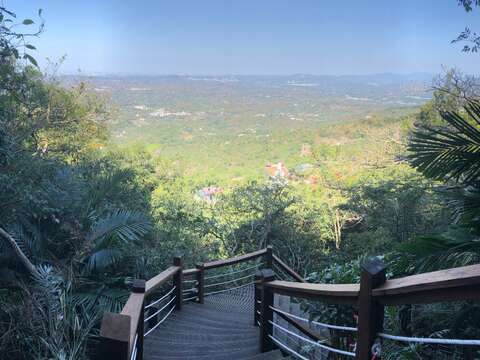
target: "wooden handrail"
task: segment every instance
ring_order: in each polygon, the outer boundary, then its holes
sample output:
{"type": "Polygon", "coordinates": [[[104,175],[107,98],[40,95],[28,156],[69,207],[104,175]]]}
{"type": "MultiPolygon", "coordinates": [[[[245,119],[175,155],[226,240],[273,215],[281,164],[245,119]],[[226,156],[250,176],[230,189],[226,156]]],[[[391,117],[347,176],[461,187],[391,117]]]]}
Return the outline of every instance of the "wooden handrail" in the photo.
{"type": "Polygon", "coordinates": [[[287,274],[291,276],[296,280],[300,282],[305,283],[306,281],[304,278],[292,269],[284,262],[277,256],[274,253],[273,255],[273,259],[287,274]]]}
{"type": "MultiPolygon", "coordinates": [[[[431,303],[440,301],[470,299],[480,297],[480,264],[408,276],[396,279],[388,280],[382,285],[372,290],[372,297],[384,304],[389,305],[415,303],[431,303]]],[[[316,298],[331,302],[339,300],[343,303],[356,303],[360,289],[359,284],[327,284],[305,283],[282,281],[274,281],[267,284],[276,293],[303,298],[316,298]]]]}
{"type": "Polygon", "coordinates": [[[174,276],[178,271],[181,271],[181,267],[175,266],[171,266],[166,270],[157,275],[146,282],[146,289],[145,291],[146,295],[149,295],[159,287],[174,276]]]}
{"type": "Polygon", "coordinates": [[[231,265],[250,260],[263,256],[267,251],[266,249],[262,249],[257,251],[243,255],[223,260],[218,260],[204,263],[203,265],[205,270],[210,269],[231,265]]]}
{"type": "Polygon", "coordinates": [[[380,302],[386,305],[393,305],[423,303],[430,303],[443,301],[464,300],[476,298],[480,298],[480,265],[467,266],[408,276],[401,278],[388,280],[381,286],[372,291],[372,295],[380,302]]]}
{"type": "Polygon", "coordinates": [[[108,360],[129,360],[136,344],[137,344],[137,355],[140,360],[143,355],[143,336],[135,342],[136,334],[138,333],[143,334],[144,330],[144,305],[146,296],[145,291],[146,284],[145,280],[137,279],[133,281],[132,292],[129,297],[120,314],[114,313],[105,313],[103,317],[100,332],[100,344],[97,359],[108,360]]]}
{"type": "MultiPolygon", "coordinates": [[[[397,305],[473,299],[480,299],[480,264],[426,273],[389,280],[386,280],[385,271],[385,265],[377,258],[362,264],[361,279],[360,284],[318,284],[282,281],[256,282],[256,289],[265,289],[269,292],[293,297],[320,300],[328,303],[357,305],[358,309],[358,336],[356,352],[356,359],[362,360],[371,358],[371,347],[378,333],[383,330],[384,305],[397,305]]],[[[285,315],[276,313],[312,339],[315,334],[310,334],[308,328],[285,315]]],[[[266,305],[262,304],[264,310],[266,305]]]]}
{"type": "MultiPolygon", "coordinates": [[[[370,359],[370,349],[377,333],[382,331],[384,305],[392,305],[439,302],[444,301],[474,299],[480,298],[480,264],[386,280],[384,264],[377,258],[362,264],[361,280],[360,284],[325,284],[309,283],[272,252],[272,248],[268,247],[257,251],[228,259],[197,264],[196,268],[183,270],[181,258],[175,258],[174,265],[147,281],[135,280],[133,290],[120,314],[106,313],[102,321],[101,332],[100,353],[102,360],[119,359],[126,360],[133,350],[136,334],[144,334],[143,324],[145,299],[171,278],[178,289],[176,293],[180,301],[182,297],[182,276],[197,276],[198,302],[203,303],[204,270],[232,265],[262,257],[267,265],[265,269],[255,274],[255,312],[261,309],[262,318],[255,317],[255,321],[260,320],[261,345],[264,351],[269,350],[273,345],[268,336],[272,331],[269,321],[273,319],[273,293],[294,297],[324,301],[328,303],[357,305],[359,309],[358,340],[356,358],[360,360],[370,359]],[[274,262],[284,271],[294,278],[296,282],[274,280],[274,274],[271,269],[274,262]]],[[[318,340],[320,336],[304,325],[282,313],[277,314],[312,339],[318,340]]],[[[143,349],[143,336],[139,344],[139,349],[143,349]]],[[[176,308],[181,309],[181,303],[177,302],[176,308]]],[[[139,359],[143,358],[140,351],[139,359]]]]}
{"type": "Polygon", "coordinates": [[[359,284],[323,284],[305,283],[282,281],[274,281],[266,283],[266,286],[276,293],[294,297],[312,299],[319,299],[331,303],[356,304],[358,299],[359,289],[359,284]]]}
{"type": "MultiPolygon", "coordinates": [[[[121,312],[122,315],[126,315],[130,317],[130,329],[129,350],[129,354],[131,354],[134,345],[135,337],[140,319],[143,314],[143,310],[145,297],[145,293],[131,293],[126,303],[121,312]]],[[[143,321],[143,318],[140,320],[143,321]]]]}
{"type": "MultiPolygon", "coordinates": [[[[135,337],[139,334],[137,342],[137,359],[142,359],[143,355],[144,312],[145,299],[167,281],[176,277],[176,286],[180,286],[176,295],[181,294],[181,275],[179,280],[177,275],[182,271],[182,266],[172,266],[167,269],[146,282],[143,280],[134,280],[132,291],[120,314],[110,313],[105,313],[102,322],[100,334],[100,344],[98,354],[98,359],[107,360],[129,360],[135,345],[135,337]]],[[[178,257],[176,262],[181,265],[181,261],[178,257]]]]}
{"type": "Polygon", "coordinates": [[[189,269],[183,270],[183,275],[185,276],[194,275],[198,273],[199,271],[199,269],[195,268],[191,268],[189,269]]]}

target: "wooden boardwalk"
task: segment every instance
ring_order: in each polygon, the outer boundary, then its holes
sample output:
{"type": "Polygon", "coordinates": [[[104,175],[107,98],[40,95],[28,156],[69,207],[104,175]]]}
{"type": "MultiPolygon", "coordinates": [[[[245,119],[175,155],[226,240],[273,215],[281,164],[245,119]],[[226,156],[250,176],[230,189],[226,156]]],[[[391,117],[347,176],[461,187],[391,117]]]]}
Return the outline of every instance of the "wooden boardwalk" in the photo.
{"type": "Polygon", "coordinates": [[[306,360],[346,356],[360,360],[368,360],[377,355],[376,339],[384,339],[407,343],[418,343],[428,346],[441,343],[445,346],[479,346],[480,340],[470,339],[447,339],[415,338],[386,333],[383,324],[385,306],[424,304],[451,301],[479,300],[480,296],[480,264],[414,275],[387,280],[385,265],[377,257],[362,263],[360,283],[342,284],[323,284],[309,283],[273,253],[271,246],[257,251],[224,260],[217,260],[199,264],[195,268],[183,269],[181,257],[175,257],[172,266],[148,280],[136,279],[132,285],[132,291],[120,314],[105,312],[103,317],[97,354],[97,360],[173,360],[177,359],[220,360],[275,360],[283,357],[278,347],[297,359],[306,360]],[[358,308],[358,326],[335,323],[310,322],[308,314],[294,314],[291,308],[281,310],[281,304],[274,299],[279,296],[353,306],[358,308]],[[349,343],[342,347],[336,347],[329,343],[329,333],[324,329],[334,329],[349,332],[349,343]],[[262,335],[254,324],[254,313],[262,330],[262,335]],[[255,292],[252,283],[245,283],[246,279],[254,276],[255,292]],[[324,332],[317,331],[310,323],[319,325],[324,332]],[[162,297],[153,300],[154,294],[162,297]],[[173,287],[167,290],[170,281],[173,287]]]}
{"type": "Polygon", "coordinates": [[[259,332],[258,327],[254,326],[253,311],[253,285],[241,289],[205,297],[204,305],[192,302],[184,304],[181,311],[176,311],[154,331],[145,338],[144,360],[208,360],[229,360],[244,359],[253,360],[282,359],[283,357],[279,350],[273,352],[261,354],[259,350],[259,332]]]}

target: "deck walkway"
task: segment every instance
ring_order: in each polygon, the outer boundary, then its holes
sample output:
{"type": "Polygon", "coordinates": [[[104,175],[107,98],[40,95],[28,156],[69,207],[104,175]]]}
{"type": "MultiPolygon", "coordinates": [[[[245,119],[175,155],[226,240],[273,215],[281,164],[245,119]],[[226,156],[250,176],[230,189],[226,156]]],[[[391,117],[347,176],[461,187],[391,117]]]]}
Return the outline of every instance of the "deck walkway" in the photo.
{"type": "Polygon", "coordinates": [[[154,331],[145,338],[144,359],[149,360],[227,360],[246,359],[250,360],[257,359],[282,359],[281,353],[277,351],[266,354],[259,354],[259,329],[253,325],[253,306],[254,302],[253,285],[242,288],[215,295],[207,296],[203,304],[190,302],[185,304],[181,311],[176,311],[154,331]]]}

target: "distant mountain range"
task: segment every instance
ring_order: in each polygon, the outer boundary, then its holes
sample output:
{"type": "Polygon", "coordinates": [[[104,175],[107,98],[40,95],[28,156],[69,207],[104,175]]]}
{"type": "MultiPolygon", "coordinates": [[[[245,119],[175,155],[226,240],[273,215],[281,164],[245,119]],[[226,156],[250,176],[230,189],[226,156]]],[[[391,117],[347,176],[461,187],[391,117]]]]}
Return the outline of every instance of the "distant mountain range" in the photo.
{"type": "Polygon", "coordinates": [[[393,84],[407,82],[423,82],[430,83],[436,76],[436,74],[419,72],[417,73],[406,73],[408,74],[394,73],[362,74],[358,75],[319,75],[307,74],[277,75],[216,75],[182,74],[149,75],[127,74],[92,73],[74,74],[66,74],[62,76],[65,78],[109,78],[164,79],[182,79],[227,82],[237,81],[268,80],[305,81],[314,82],[343,82],[366,83],[393,84]]]}

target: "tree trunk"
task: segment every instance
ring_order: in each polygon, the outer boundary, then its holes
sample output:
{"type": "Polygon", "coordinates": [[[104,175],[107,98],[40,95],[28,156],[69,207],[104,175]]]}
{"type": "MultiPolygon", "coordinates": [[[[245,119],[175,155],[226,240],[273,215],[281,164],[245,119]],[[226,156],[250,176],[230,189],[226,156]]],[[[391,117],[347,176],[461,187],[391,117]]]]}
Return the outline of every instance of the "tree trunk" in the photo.
{"type": "Polygon", "coordinates": [[[35,266],[28,258],[20,248],[16,242],[11,235],[7,233],[4,229],[0,227],[0,236],[1,236],[7,240],[7,241],[18,258],[30,273],[30,274],[34,276],[38,276],[39,274],[35,266]]]}

